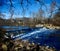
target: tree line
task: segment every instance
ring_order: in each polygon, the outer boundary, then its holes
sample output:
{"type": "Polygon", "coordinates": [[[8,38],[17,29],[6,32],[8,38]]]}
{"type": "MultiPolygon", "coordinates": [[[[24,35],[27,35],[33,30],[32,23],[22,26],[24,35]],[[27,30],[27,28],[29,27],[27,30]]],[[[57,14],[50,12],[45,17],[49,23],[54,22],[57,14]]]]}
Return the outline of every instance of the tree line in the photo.
{"type": "MultiPolygon", "coordinates": [[[[33,0],[33,2],[29,0],[16,0],[19,1],[20,6],[22,8],[22,15],[23,15],[23,17],[25,17],[26,9],[28,12],[29,6],[33,5],[33,4],[39,4],[39,8],[37,12],[33,12],[34,11],[30,12],[30,16],[33,20],[32,22],[36,22],[34,23],[34,26],[35,24],[40,24],[40,23],[48,23],[48,24],[50,23],[55,25],[60,25],[59,23],[60,22],[59,19],[60,19],[60,7],[56,1],[56,0],[51,0],[51,3],[49,4],[49,6],[46,5],[45,0],[33,0]],[[43,8],[45,8],[44,10],[43,8]],[[47,19],[46,17],[48,17],[47,19]],[[25,2],[27,2],[25,3],[25,2]],[[25,5],[25,4],[27,4],[25,5]]],[[[13,22],[13,17],[15,12],[14,10],[14,8],[17,8],[14,6],[14,4],[13,4],[13,0],[6,0],[6,1],[2,1],[2,0],[0,1],[0,7],[2,7],[3,5],[6,5],[7,6],[7,1],[9,1],[10,4],[9,4],[10,19],[13,22]]],[[[2,18],[3,19],[6,16],[0,11],[0,18],[2,18]]],[[[21,9],[20,10],[21,10],[21,9]]]]}

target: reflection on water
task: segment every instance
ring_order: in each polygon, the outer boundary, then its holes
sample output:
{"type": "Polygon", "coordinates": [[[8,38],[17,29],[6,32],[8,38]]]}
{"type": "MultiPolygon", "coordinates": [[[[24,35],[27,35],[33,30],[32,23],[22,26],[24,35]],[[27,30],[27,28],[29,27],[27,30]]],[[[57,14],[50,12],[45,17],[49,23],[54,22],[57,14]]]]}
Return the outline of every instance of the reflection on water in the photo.
{"type": "Polygon", "coordinates": [[[7,30],[7,34],[14,34],[12,36],[14,37],[11,37],[15,40],[16,39],[29,40],[31,42],[32,42],[42,45],[48,45],[54,47],[58,49],[60,49],[60,30],[52,29],[48,29],[44,27],[40,28],[33,28],[18,26],[20,27],[14,27],[16,26],[12,27],[6,27],[8,26],[4,27],[2,27],[7,29],[11,28],[13,28],[8,31],[7,30]],[[12,29],[13,29],[13,30],[12,31],[12,29]]]}

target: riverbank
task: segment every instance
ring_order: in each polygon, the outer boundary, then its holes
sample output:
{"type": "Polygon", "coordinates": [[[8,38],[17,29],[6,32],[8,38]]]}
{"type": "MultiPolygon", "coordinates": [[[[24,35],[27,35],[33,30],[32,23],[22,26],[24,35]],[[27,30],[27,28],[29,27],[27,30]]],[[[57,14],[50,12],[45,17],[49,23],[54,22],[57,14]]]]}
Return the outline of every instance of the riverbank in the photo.
{"type": "Polygon", "coordinates": [[[1,45],[0,51],[2,50],[5,51],[55,51],[57,50],[53,47],[51,47],[44,45],[46,46],[42,46],[38,44],[32,43],[34,42],[30,43],[29,42],[29,41],[16,40],[15,41],[11,40],[9,42],[7,41],[0,43],[1,45]]]}
{"type": "Polygon", "coordinates": [[[45,27],[49,29],[60,29],[60,26],[56,26],[51,24],[39,24],[35,26],[38,27],[45,27]]]}

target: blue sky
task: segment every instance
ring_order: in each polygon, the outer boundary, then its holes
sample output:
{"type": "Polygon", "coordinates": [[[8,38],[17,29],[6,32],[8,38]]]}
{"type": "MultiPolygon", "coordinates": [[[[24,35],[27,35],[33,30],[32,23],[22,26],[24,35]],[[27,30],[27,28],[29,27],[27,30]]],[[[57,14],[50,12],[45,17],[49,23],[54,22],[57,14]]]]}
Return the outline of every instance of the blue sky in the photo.
{"type": "MultiPolygon", "coordinates": [[[[31,0],[29,1],[33,4],[31,5],[30,3],[27,10],[27,7],[24,7],[26,6],[26,0],[24,0],[24,5],[23,4],[24,8],[26,8],[25,15],[25,17],[30,17],[30,13],[33,12],[37,13],[39,8],[40,8],[40,6],[38,2],[37,4],[33,1],[35,0],[31,0]]],[[[5,17],[6,19],[10,18],[10,14],[9,10],[10,8],[10,4],[9,0],[0,0],[0,5],[3,5],[1,6],[0,7],[0,12],[1,12],[6,15],[5,17]],[[6,3],[6,1],[7,1],[7,2],[6,3]],[[6,4],[6,5],[5,6],[5,4],[6,4]]],[[[14,8],[14,13],[13,18],[18,17],[23,17],[23,16],[22,12],[23,14],[22,9],[19,3],[21,1],[17,0],[11,0],[14,2],[12,2],[14,7],[13,10],[14,8]]],[[[48,9],[51,2],[51,0],[44,0],[44,3],[47,5],[48,9]]],[[[57,4],[59,5],[60,4],[60,0],[56,0],[57,4]]],[[[44,12],[46,10],[43,6],[44,12]]],[[[46,12],[46,14],[47,14],[47,13],[46,12]]],[[[45,16],[46,16],[46,15],[45,14],[45,16]]]]}

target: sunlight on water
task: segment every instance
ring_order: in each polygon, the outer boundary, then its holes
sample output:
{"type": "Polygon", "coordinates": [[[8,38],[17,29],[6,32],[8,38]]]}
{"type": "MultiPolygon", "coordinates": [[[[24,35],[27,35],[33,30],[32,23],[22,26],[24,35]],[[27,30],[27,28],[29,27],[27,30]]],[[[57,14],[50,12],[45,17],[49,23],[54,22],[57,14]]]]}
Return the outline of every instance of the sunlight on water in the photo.
{"type": "Polygon", "coordinates": [[[37,34],[41,32],[43,32],[47,30],[49,30],[44,27],[42,28],[41,28],[37,30],[31,32],[27,34],[21,34],[14,37],[13,38],[17,37],[18,38],[22,39],[28,37],[32,35],[37,34]]]}

